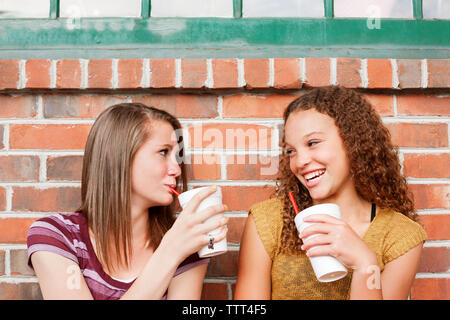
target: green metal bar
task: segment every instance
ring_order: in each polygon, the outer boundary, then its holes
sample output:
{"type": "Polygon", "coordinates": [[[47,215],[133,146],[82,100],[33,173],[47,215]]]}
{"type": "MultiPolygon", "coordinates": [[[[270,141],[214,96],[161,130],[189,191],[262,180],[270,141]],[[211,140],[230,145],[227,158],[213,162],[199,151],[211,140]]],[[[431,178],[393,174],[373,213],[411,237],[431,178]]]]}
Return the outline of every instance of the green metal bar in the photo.
{"type": "Polygon", "coordinates": [[[146,19],[150,17],[151,15],[151,0],[141,0],[141,17],[142,19],[146,19]]]}
{"type": "Polygon", "coordinates": [[[60,15],[60,0],[50,0],[50,7],[49,18],[52,19],[58,19],[60,15]]]}
{"type": "Polygon", "coordinates": [[[325,17],[328,18],[333,18],[334,16],[334,0],[324,0],[324,9],[325,17]]]}
{"type": "Polygon", "coordinates": [[[154,18],[150,19],[132,18],[80,18],[79,28],[66,28],[70,19],[60,18],[55,20],[17,19],[0,20],[0,58],[27,51],[31,54],[40,51],[50,52],[52,56],[60,55],[71,56],[83,55],[82,50],[103,51],[111,55],[127,53],[132,54],[139,51],[156,55],[162,52],[168,56],[179,56],[187,53],[192,56],[207,52],[209,56],[263,56],[297,55],[301,52],[310,56],[317,56],[325,52],[329,56],[346,56],[361,53],[362,57],[371,56],[371,52],[376,52],[377,56],[392,58],[411,56],[425,58],[449,57],[450,48],[450,20],[408,20],[382,19],[382,28],[368,33],[366,19],[322,19],[270,18],[253,19],[179,18],[154,18]]]}
{"type": "Polygon", "coordinates": [[[413,12],[414,18],[418,20],[422,20],[423,18],[423,1],[421,0],[412,0],[413,2],[413,12]]]}
{"type": "Polygon", "coordinates": [[[242,1],[244,0],[233,0],[233,8],[234,18],[242,18],[242,1]]]}

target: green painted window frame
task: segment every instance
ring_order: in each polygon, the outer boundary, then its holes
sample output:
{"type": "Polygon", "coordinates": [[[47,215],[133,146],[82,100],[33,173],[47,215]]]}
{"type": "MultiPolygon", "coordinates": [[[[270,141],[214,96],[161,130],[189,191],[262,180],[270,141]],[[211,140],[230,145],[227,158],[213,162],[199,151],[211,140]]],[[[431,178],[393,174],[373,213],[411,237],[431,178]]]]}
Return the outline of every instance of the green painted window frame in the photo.
{"type": "Polygon", "coordinates": [[[290,57],[355,57],[378,58],[450,58],[450,20],[424,20],[422,10],[422,0],[412,0],[414,13],[412,19],[380,19],[381,29],[368,29],[368,18],[335,18],[333,14],[334,0],[323,0],[325,17],[321,18],[242,18],[242,0],[233,0],[234,10],[234,18],[151,18],[151,0],[141,0],[141,17],[133,18],[85,18],[71,19],[59,17],[59,0],[50,0],[49,19],[0,19],[0,59],[21,58],[137,58],[141,57],[158,58],[196,58],[200,57],[221,58],[231,57],[235,58],[290,57]]]}

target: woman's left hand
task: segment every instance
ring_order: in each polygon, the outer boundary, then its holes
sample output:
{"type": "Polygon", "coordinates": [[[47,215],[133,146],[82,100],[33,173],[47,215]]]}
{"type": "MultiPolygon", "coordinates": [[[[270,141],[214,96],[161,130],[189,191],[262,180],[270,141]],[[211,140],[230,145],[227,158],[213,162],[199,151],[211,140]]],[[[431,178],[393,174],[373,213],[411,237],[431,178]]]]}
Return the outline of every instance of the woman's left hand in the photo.
{"type": "Polygon", "coordinates": [[[348,267],[357,270],[374,264],[377,265],[377,259],[375,254],[351,227],[344,221],[328,215],[316,214],[304,218],[304,222],[315,223],[304,229],[300,236],[303,241],[302,250],[306,250],[309,257],[328,255],[335,257],[342,263],[348,267]],[[315,234],[320,234],[307,240],[308,237],[315,234]]]}

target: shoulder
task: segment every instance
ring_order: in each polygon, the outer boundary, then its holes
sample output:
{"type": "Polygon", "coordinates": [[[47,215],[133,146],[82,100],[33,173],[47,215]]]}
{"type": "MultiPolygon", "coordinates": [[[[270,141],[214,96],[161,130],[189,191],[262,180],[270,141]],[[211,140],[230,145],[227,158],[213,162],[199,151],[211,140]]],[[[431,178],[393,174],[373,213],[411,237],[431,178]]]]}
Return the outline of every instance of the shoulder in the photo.
{"type": "Polygon", "coordinates": [[[414,221],[408,217],[403,214],[393,210],[389,209],[381,209],[377,216],[383,223],[386,232],[391,235],[400,234],[404,234],[409,233],[418,234],[426,236],[426,234],[422,226],[418,222],[414,221]]]}
{"type": "Polygon", "coordinates": [[[27,238],[33,239],[33,236],[37,234],[42,235],[58,234],[63,237],[71,238],[76,237],[80,234],[81,227],[79,226],[84,222],[84,218],[81,213],[76,213],[60,214],[58,213],[38,219],[29,227],[27,238]]]}
{"type": "Polygon", "coordinates": [[[249,213],[255,216],[264,216],[270,219],[276,219],[281,218],[281,216],[283,209],[283,205],[281,199],[282,198],[272,198],[267,200],[266,200],[253,205],[250,209],[249,213]]]}
{"type": "Polygon", "coordinates": [[[282,226],[283,212],[283,206],[282,202],[280,198],[273,198],[263,201],[252,206],[249,211],[249,214],[253,216],[258,230],[264,228],[277,229],[282,226]]]}
{"type": "Polygon", "coordinates": [[[390,209],[382,209],[379,213],[379,221],[380,219],[379,227],[384,229],[384,239],[383,248],[385,259],[385,263],[389,262],[408,251],[419,244],[424,242],[427,238],[426,232],[421,225],[417,222],[400,213],[390,209]]]}
{"type": "Polygon", "coordinates": [[[283,226],[283,204],[280,198],[272,198],[256,204],[251,207],[249,211],[249,216],[252,216],[255,223],[258,234],[267,252],[272,259],[278,250],[283,226]]]}
{"type": "Polygon", "coordinates": [[[84,221],[84,217],[79,213],[71,213],[67,214],[56,214],[37,219],[30,227],[27,234],[27,241],[29,264],[31,266],[30,258],[33,253],[40,250],[53,252],[57,253],[77,262],[78,262],[76,255],[76,245],[81,242],[81,235],[80,226],[84,221]]]}

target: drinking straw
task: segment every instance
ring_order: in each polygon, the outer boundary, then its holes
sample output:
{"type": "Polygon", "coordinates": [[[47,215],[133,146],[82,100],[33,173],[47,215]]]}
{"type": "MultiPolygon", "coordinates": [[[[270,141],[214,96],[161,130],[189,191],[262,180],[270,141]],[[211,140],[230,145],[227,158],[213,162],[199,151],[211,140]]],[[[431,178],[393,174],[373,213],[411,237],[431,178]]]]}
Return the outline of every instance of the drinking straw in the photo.
{"type": "Polygon", "coordinates": [[[169,187],[171,192],[175,194],[177,196],[178,196],[180,195],[181,194],[174,189],[175,188],[169,187]]]}
{"type": "Polygon", "coordinates": [[[299,212],[299,210],[295,201],[292,190],[290,193],[289,191],[289,197],[292,204],[295,212],[296,214],[296,216],[299,212]]]}

